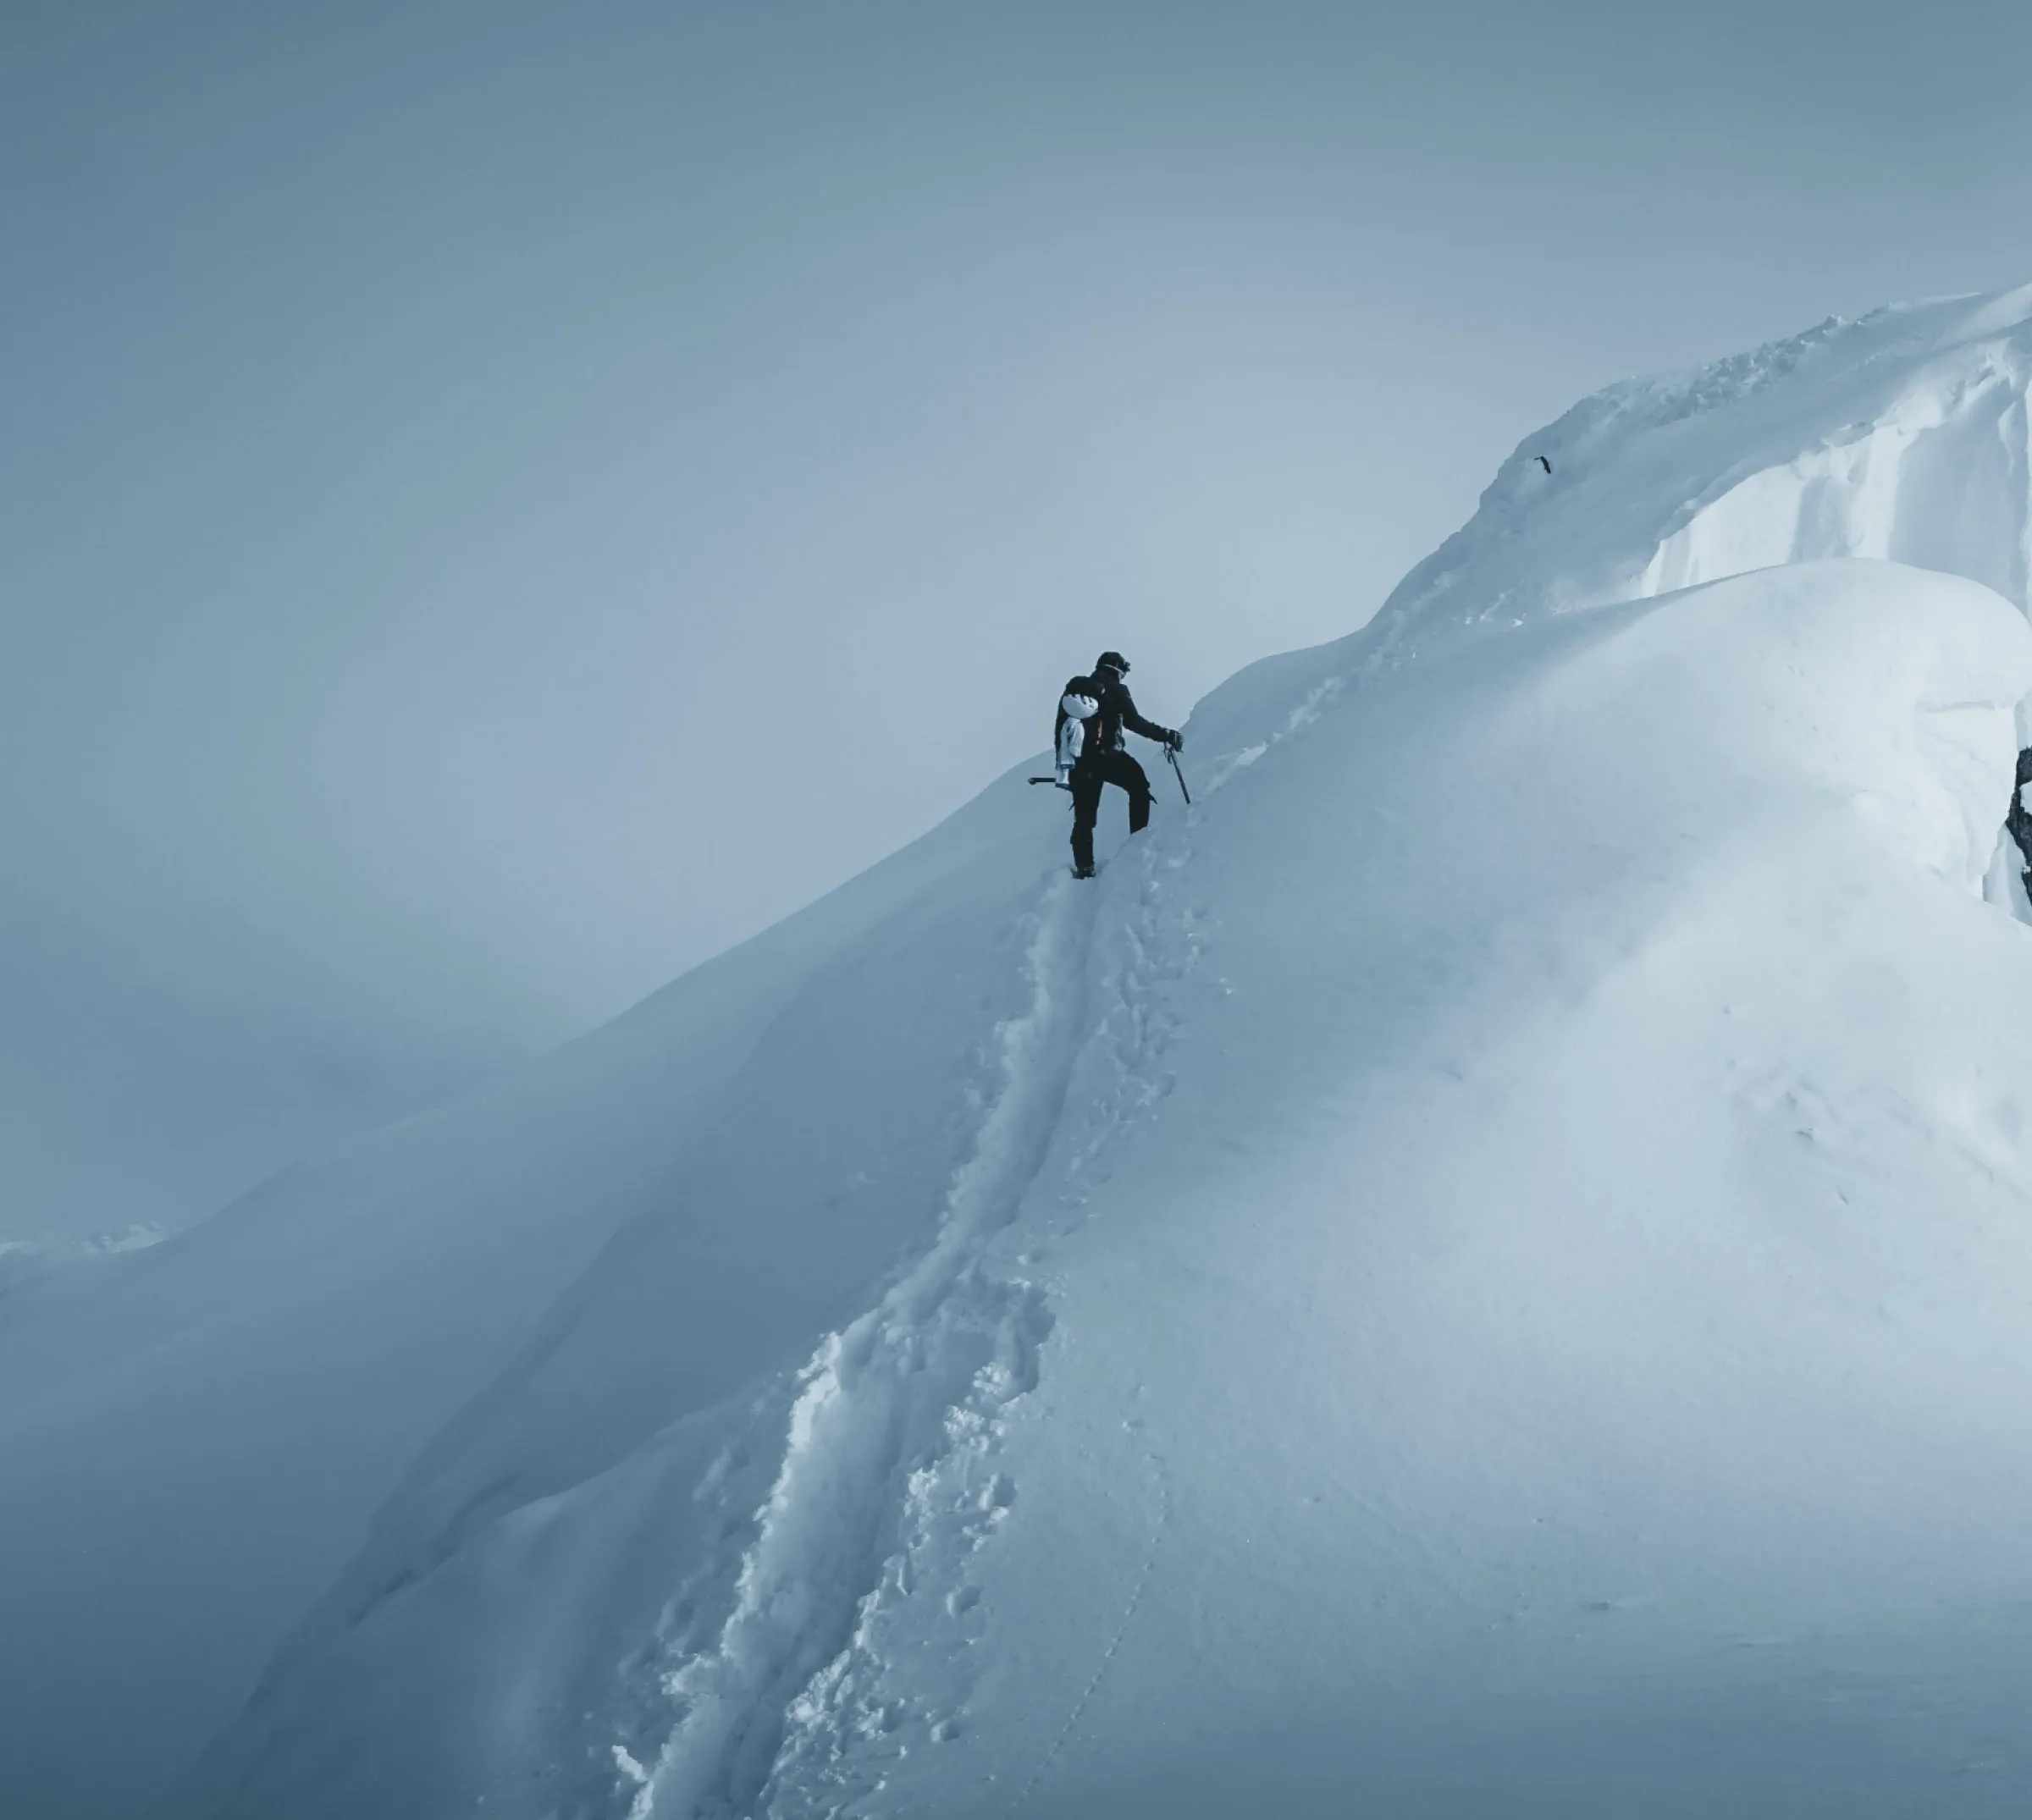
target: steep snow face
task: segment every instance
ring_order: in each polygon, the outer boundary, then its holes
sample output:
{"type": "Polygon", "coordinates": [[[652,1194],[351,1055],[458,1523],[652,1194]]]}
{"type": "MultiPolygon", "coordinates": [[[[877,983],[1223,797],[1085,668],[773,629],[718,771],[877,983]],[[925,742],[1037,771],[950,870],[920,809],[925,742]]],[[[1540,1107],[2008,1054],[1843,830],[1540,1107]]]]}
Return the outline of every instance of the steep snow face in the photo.
{"type": "Polygon", "coordinates": [[[1849,555],[1885,559],[1968,576],[2026,606],[2032,480],[2027,450],[2027,383],[2032,374],[2032,287],[1996,296],[1884,309],[1856,322],[1830,321],[1801,335],[1681,376],[1626,382],[1593,396],[1517,449],[1485,494],[1475,519],[1405,579],[1378,616],[1379,649],[1427,648],[1475,626],[1516,623],[1549,613],[1655,594],[1765,566],[1849,555]]]}
{"type": "MultiPolygon", "coordinates": [[[[2032,1763],[2014,1696],[2032,1662],[2023,1537],[2032,1518],[2032,1420],[2017,1389],[2031,1362],[2031,1127],[2032,933],[1982,901],[2032,635],[2007,602],[1963,580],[1859,562],[1794,566],[1531,628],[1427,660],[1298,724],[1085,891],[1061,876],[1025,886],[1020,941],[982,971],[1016,984],[925,1241],[832,1326],[779,1319],[798,1263],[786,1255],[736,1304],[777,1344],[722,1366],[732,1272],[676,1194],[589,1271],[538,1343],[428,1462],[188,1800],[207,1816],[582,1812],[637,1816],[1322,1814],[1905,1813],[1947,1788],[1960,1814],[2010,1812],[2032,1763]]],[[[1246,685],[1201,708],[1196,742],[1240,755],[1263,723],[1246,685]]],[[[806,1202],[797,1242],[824,1243],[825,1212],[806,1202]]]]}
{"type": "Polygon", "coordinates": [[[886,865],[516,1081],[273,1187],[190,1235],[20,1280],[0,1315],[0,1788],[50,1820],[131,1815],[174,1784],[177,1816],[622,1816],[1329,1813],[1869,1813],[2008,1812],[2032,1762],[2002,1693],[2026,1674],[2032,1424],[2017,1406],[2032,1271],[2024,1151],[2032,930],[1988,903],[2032,633],[1987,582],[2024,518],[2006,380],[2026,299],[1890,312],[1673,383],[1615,388],[1525,446],[1470,523],[1352,640],[1252,666],[1189,722],[1196,807],[1175,801],[1087,887],[1066,879],[1063,814],[1012,777],[886,865]],[[1814,470],[1788,506],[1784,474],[1880,436],[1893,467],[1814,470]],[[1991,472],[1978,394],[1996,405],[1997,508],[1939,476],[1991,472]]]}
{"type": "Polygon", "coordinates": [[[549,1358],[554,1387],[575,1360],[570,1288],[633,1216],[682,1211],[634,1279],[653,1306],[665,1269],[711,1287],[667,1357],[608,1358],[601,1382],[568,1384],[543,1421],[574,1438],[522,1464],[434,1531],[446,1550],[487,1515],[595,1468],[667,1416],[669,1372],[697,1391],[768,1371],[864,1296],[896,1256],[925,1243],[979,1091],[968,1062],[1019,990],[996,957],[1019,937],[1019,909],[1056,833],[1016,789],[921,841],[804,914],[690,976],[605,1030],[495,1089],[267,1187],[196,1229],[131,1256],[0,1258],[0,1784],[8,1808],[49,1820],[133,1813],[162,1791],[245,1700],[285,1634],[362,1549],[376,1509],[458,1438],[454,1420],[528,1348],[549,1358]]]}

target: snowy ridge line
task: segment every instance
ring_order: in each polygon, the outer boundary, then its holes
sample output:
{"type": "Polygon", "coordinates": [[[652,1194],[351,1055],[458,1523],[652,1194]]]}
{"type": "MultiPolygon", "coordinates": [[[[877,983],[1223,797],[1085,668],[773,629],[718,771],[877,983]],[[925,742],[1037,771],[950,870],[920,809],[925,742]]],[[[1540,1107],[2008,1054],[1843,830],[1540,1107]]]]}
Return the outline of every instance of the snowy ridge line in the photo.
{"type": "MultiPolygon", "coordinates": [[[[859,1578],[867,1589],[842,1622],[852,1633],[799,1688],[779,1687],[765,1721],[782,1701],[775,1759],[754,1797],[743,1805],[737,1791],[754,1787],[772,1729],[766,1722],[741,1750],[726,1787],[694,1808],[638,1806],[638,1813],[665,1817],[767,1814],[773,1820],[812,1820],[856,1812],[877,1796],[910,1751],[958,1737],[964,1727],[986,1618],[968,1564],[1013,1508],[1017,1488],[996,1466],[1009,1405],[1037,1386],[1041,1347],[1052,1326],[1045,1293],[988,1249],[1020,1213],[1056,1147],[1066,1178],[1049,1200],[1081,1224],[1080,1185],[1113,1138],[1168,1090],[1157,1061],[1175,1024],[1164,990],[1197,963],[1201,932],[1195,915],[1173,913],[1164,880],[1187,864],[1191,847],[1159,840],[1141,844],[1133,908],[1096,942],[1094,924],[1124,894],[1056,887],[1030,951],[1032,1008],[1001,1033],[1004,1088],[990,1110],[969,1172],[997,1148],[992,1134],[1025,1131],[1035,1150],[1016,1178],[1004,1175],[1000,1212],[945,1233],[970,1248],[947,1293],[925,1313],[887,1492],[879,1492],[873,1552],[881,1558],[859,1578]],[[1012,1058],[1037,1059],[1046,1008],[1057,1053],[1043,1072],[1011,1066],[1012,1058]],[[929,1439],[913,1453],[908,1434],[929,1439]],[[1068,1127],[1068,1102],[1081,1109],[1068,1127]]],[[[1134,1619],[1168,1511],[1168,1487],[1153,1456],[1162,1499],[1149,1554],[1085,1696],[1089,1702],[1134,1619]]],[[[883,1304],[892,1313],[927,1277],[922,1266],[883,1304]]],[[[824,1386],[826,1366],[815,1359],[799,1399],[824,1386]]],[[[1076,1735],[1079,1712],[1062,1729],[1076,1735]]],[[[892,1320],[888,1338],[905,1337],[892,1320]]]]}
{"type": "MultiPolygon", "coordinates": [[[[1184,874],[1195,854],[1191,836],[1205,813],[1196,803],[1185,812],[1183,836],[1174,843],[1155,841],[1144,852],[1136,916],[1119,929],[1120,951],[1106,972],[1102,987],[1108,1004],[1091,1044],[1093,1068],[1113,1075],[1113,1083],[1091,1083],[1092,1128],[1077,1148],[1068,1172],[1068,1196],[1076,1200],[1080,1177],[1095,1171],[1105,1150],[1124,1129],[1166,1096],[1172,1084],[1162,1060],[1179,1024],[1169,992],[1200,963],[1208,931],[1200,914],[1189,906],[1174,911],[1168,903],[1167,878],[1184,874]]],[[[1013,1815],[1027,1806],[1080,1729],[1133,1625],[1151,1584],[1172,1513],[1172,1481],[1162,1455],[1146,1448],[1157,1495],[1151,1533],[1118,1619],[1059,1728],[1002,1812],[1013,1815]]],[[[1340,694],[1345,680],[1336,675],[1315,685],[1265,742],[1223,773],[1220,780],[1312,724],[1340,694]]]]}
{"type": "Polygon", "coordinates": [[[2025,607],[2032,604],[2032,454],[2026,398],[2032,378],[2032,288],[1994,296],[1942,299],[1838,319],[1702,368],[1610,385],[1527,438],[1501,464],[1472,518],[1400,582],[1362,636],[1365,648],[1393,662],[1538,617],[1645,598],[1767,567],[1848,556],[1893,560],[1970,576],[2025,607]]]}
{"type": "MultiPolygon", "coordinates": [[[[954,1174],[938,1239],[875,1308],[823,1342],[801,1374],[780,1467],[737,1572],[732,1609],[710,1646],[693,1653],[662,1678],[678,1716],[650,1768],[616,1756],[637,1787],[629,1820],[693,1820],[771,1811],[798,1796],[774,1773],[780,1755],[809,1774],[843,1754],[831,1733],[882,1729],[896,1714],[857,1712],[853,1651],[881,1595],[908,1568],[897,1536],[937,1458],[980,1440],[995,1409],[1035,1382],[1035,1347],[1047,1324],[1039,1293],[1024,1284],[995,1282],[980,1269],[983,1248],[1015,1215],[1048,1153],[1083,1035],[1085,959],[1100,896],[1059,877],[1045,891],[1025,960],[1032,991],[1027,1010],[997,1030],[1001,1085],[981,1123],[973,1156],[954,1174]]],[[[1013,1495],[1005,1481],[992,1479],[975,1497],[976,1533],[997,1522],[1013,1495]]]]}
{"type": "Polygon", "coordinates": [[[1064,1820],[1106,1810],[1399,1815],[1430,1795],[1455,1817],[1795,1812],[1834,1820],[2019,1819],[2032,1750],[2013,1697],[2032,1674],[2023,1538],[2032,1524],[2028,1165],[2032,1144],[2032,945],[1968,892],[1977,866],[2026,922],[2024,803],[1997,834],[2032,683],[2023,577],[2032,571],[2032,289],[1992,306],[2000,383],[1953,310],[1842,333],[1834,350],[1612,390],[1520,448],[1465,531],[1405,583],[1395,622],[1251,666],[1195,710],[1190,811],[1173,793],[1091,886],[1046,876],[1031,791],[1001,787],[870,879],[416,1150],[372,1147],[317,1191],[160,1253],[3,1288],[31,1259],[0,1244],[0,1377],[11,1400],[0,1623],[16,1690],[0,1781],[23,1813],[124,1814],[160,1790],[188,1820],[1064,1820]],[[1626,609],[1614,602],[1698,574],[1703,596],[1626,609]],[[107,1499],[108,1461],[147,1473],[146,1499],[107,1499]]]}
{"type": "Polygon", "coordinates": [[[152,1223],[135,1223],[120,1231],[106,1233],[83,1238],[0,1239],[0,1293],[19,1288],[48,1271],[84,1261],[148,1249],[169,1236],[161,1226],[152,1223]]]}
{"type": "MultiPolygon", "coordinates": [[[[944,1417],[946,1446],[909,1476],[894,1548],[873,1591],[863,1601],[853,1641],[793,1703],[785,1741],[758,1810],[776,1820],[835,1820],[875,1798],[912,1751],[957,1738],[965,1729],[986,1623],[971,1558],[992,1541],[1017,1494],[1008,1475],[996,1470],[1012,1403],[1038,1384],[1041,1346],[1053,1326],[1044,1292],[1017,1275],[1035,1255],[1024,1247],[1010,1258],[985,1254],[968,1298],[950,1300],[941,1313],[969,1319],[969,1309],[1002,1308],[995,1352],[944,1417]]],[[[1136,844],[1135,896],[1126,916],[1107,919],[1084,967],[1096,1015],[1084,1013],[1046,1154],[1057,1154],[1063,1178],[1034,1205],[1039,1166],[1024,1198],[1038,1237],[1084,1223],[1082,1183],[1113,1139],[1169,1090],[1157,1060],[1175,1025],[1165,989],[1197,963],[1201,927],[1192,913],[1173,916],[1164,880],[1188,863],[1191,847],[1159,836],[1136,844]]],[[[1086,1694],[1096,1690],[1140,1605],[1168,1512],[1168,1487],[1155,1455],[1161,1505],[1145,1564],[1086,1694]]],[[[1118,906],[1124,893],[1104,885],[1096,905],[1118,906]]],[[[1067,1738],[1077,1730],[1079,1711],[1062,1729],[1067,1738]]],[[[1197,808],[1186,811],[1185,828],[1197,825],[1197,808]]]]}
{"type": "MultiPolygon", "coordinates": [[[[1380,659],[1372,657],[1353,670],[1335,670],[1316,682],[1285,714],[1282,725],[1240,749],[1217,756],[1201,790],[1201,803],[1215,796],[1240,774],[1314,723],[1337,702],[1352,678],[1367,678],[1380,667],[1380,659]]],[[[1202,804],[1195,803],[1188,812],[1188,826],[1196,823],[1195,810],[1202,804]]]]}

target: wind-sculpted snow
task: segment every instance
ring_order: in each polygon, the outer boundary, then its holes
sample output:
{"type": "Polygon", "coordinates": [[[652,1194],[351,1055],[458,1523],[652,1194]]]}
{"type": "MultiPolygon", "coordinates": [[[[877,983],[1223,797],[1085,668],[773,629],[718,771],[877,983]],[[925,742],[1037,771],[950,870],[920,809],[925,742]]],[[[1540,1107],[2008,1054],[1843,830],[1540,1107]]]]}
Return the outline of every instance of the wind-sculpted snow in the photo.
{"type": "Polygon", "coordinates": [[[981,1269],[984,1244],[1013,1216],[1048,1148],[1081,1023],[1085,938],[1096,899],[1062,877],[1049,888],[1030,953],[1032,1002],[1000,1032],[1000,1076],[972,1155],[957,1172],[936,1243],[872,1310],[826,1338],[803,1372],[781,1466],[734,1580],[734,1608],[708,1647],[681,1653],[662,1678],[678,1716],[630,1811],[636,1817],[693,1814],[704,1806],[744,1812],[761,1798],[779,1753],[824,1768],[839,1741],[869,1725],[893,1729],[896,1715],[857,1682],[870,1671],[869,1632],[884,1599],[908,1585],[908,1553],[931,1526],[945,1545],[972,1539],[1006,1508],[1006,1485],[980,1459],[981,1438],[1002,1403],[1030,1387],[1046,1319],[1030,1285],[997,1281],[981,1269]],[[964,1454],[960,1503],[976,1520],[945,1521],[925,1492],[954,1448],[964,1454]]]}
{"type": "Polygon", "coordinates": [[[964,1143],[969,1056],[1018,987],[997,957],[1056,843],[1021,796],[1002,797],[524,1075],[329,1161],[282,1177],[201,1227],[135,1255],[33,1277],[5,1296],[0,1359],[0,1787],[50,1817],[130,1812],[164,1789],[251,1692],[265,1663],[291,1674],[284,1639],[372,1612],[395,1584],[421,1580],[494,1519],[598,1475],[682,1410],[711,1405],[811,1346],[934,1218],[938,1192],[964,1143]],[[467,1441],[497,1420],[544,1439],[483,1462],[467,1441]],[[576,1312],[599,1293],[638,1297],[632,1320],[584,1325],[576,1312]],[[665,1268],[698,1285],[692,1317],[669,1321],[665,1268]],[[121,1751],[98,1749],[111,1712],[120,1716],[121,1751]],[[624,1260],[603,1276],[593,1268],[611,1241],[624,1260]],[[474,1481],[440,1468],[444,1460],[483,1466],[474,1481]]]}
{"type": "Polygon", "coordinates": [[[1830,321],[1806,334],[1687,374],[1613,385],[1521,444],[1500,469],[1473,520],[1405,580],[1377,617],[1378,648],[1395,652],[1433,648],[1474,628],[1654,594],[1777,564],[1853,556],[1891,560],[1966,576],[2026,606],[2032,467],[2028,462],[2027,383],[2032,378],[2032,288],[2002,295],[1882,310],[1856,322],[1830,321]]]}
{"type": "MultiPolygon", "coordinates": [[[[472,1765],[445,1766],[447,1718],[472,1701],[516,1710],[511,1739],[489,1732],[491,1801],[561,1801],[565,1812],[666,1814],[820,1812],[879,1784],[886,1762],[914,1744],[957,1735],[975,1600],[964,1564],[1009,1514],[1014,1491],[996,1464],[1002,1411],[1032,1387],[1050,1316],[1020,1249],[1000,1243],[1042,1177],[1042,1198],[1070,1221],[1114,1133],[1161,1099],[1167,1023],[1152,995],[1197,953],[1190,914],[1170,910],[1161,874],[1127,861],[1109,888],[1082,890],[1062,872],[1032,887],[1018,923],[1022,1005],[994,1029],[981,1084],[969,1095],[970,1135],[925,1246],[864,1313],[822,1338],[811,1354],[699,1410],[701,1370],[678,1353],[645,1363],[686,1324],[682,1251],[653,1299],[628,1300],[648,1255],[640,1234],[626,1235],[569,1304],[571,1338],[609,1371],[649,1376],[666,1422],[638,1457],[572,1494],[533,1499],[584,1437],[542,1426],[566,1344],[539,1342],[508,1396],[486,1401],[460,1424],[463,1441],[404,1502],[444,1514],[456,1541],[410,1519],[383,1526],[406,1541],[378,1545],[293,1649],[287,1668],[199,1781],[193,1812],[428,1813],[464,1796],[472,1765]],[[530,1673],[531,1636],[555,1624],[549,1597],[527,1585],[533,1549],[546,1578],[572,1586],[583,1631],[599,1632],[585,1608],[612,1609],[611,1629],[577,1645],[610,1673],[590,1709],[530,1673]],[[375,1750],[353,1757],[268,1756],[269,1739],[315,1732],[334,1701],[372,1707],[375,1750]],[[956,1633],[936,1672],[900,1675],[885,1640],[926,1597],[941,1599],[956,1633]],[[682,1539],[635,1540],[644,1498],[671,1500],[682,1539]],[[472,1604],[496,1601],[478,1672],[472,1604]],[[1096,941],[1094,924],[1126,895],[1136,911],[1096,941]],[[646,1589],[589,1597],[589,1574],[646,1589]]],[[[1151,863],[1174,871],[1176,848],[1151,863]]]]}
{"type": "MultiPolygon", "coordinates": [[[[456,1547],[423,1532],[372,1602],[328,1611],[202,1784],[198,1813],[426,1815],[472,1802],[526,1816],[1218,1815],[1269,1800],[1281,1813],[1906,1813],[1924,1790],[1952,1785],[1961,1813],[2007,1813],[2028,1763],[2010,1695],[2032,1663],[2019,1537],[2032,1515],[2032,1431],[2011,1388],[2026,1364],[2032,1034],[1998,1007],[2032,984],[2027,930],[1982,901],[2032,635],[2006,603],[1964,581],[1855,562],[1793,567],[1514,632],[1372,681],[1264,665],[1195,717],[1218,758],[1258,748],[1191,817],[1170,816],[1091,890],[1033,885],[1007,954],[1019,994],[996,1028],[935,1222],[858,1312],[707,1409],[670,1368],[664,1426],[577,1486],[461,1519],[456,1547]]],[[[571,1445],[539,1364],[439,1468],[406,1498],[441,1511],[571,1445]]],[[[640,1359],[614,1291],[645,1267],[641,1250],[610,1254],[571,1318],[610,1359],[640,1359]]],[[[694,1319],[699,1288],[673,1251],[639,1307],[694,1319]]]]}
{"type": "Polygon", "coordinates": [[[127,1815],[174,1783],[177,1820],[433,1820],[466,1811],[537,1820],[1398,1815],[2014,1814],[2032,1762],[2012,1695],[2032,1670],[2032,1420],[2022,1409],[2032,1292],[2032,928],[2001,837],[2032,665],[2023,580],[2022,297],[1838,323],[1683,379],[1613,388],[1531,443],[1371,631],[1253,665],[1198,706],[1187,727],[1197,805],[1171,798],[1090,885],[1067,878],[1061,805],[1010,778],[890,863],[516,1083],[316,1169],[148,1252],[31,1276],[0,1302],[0,1776],[51,1820],[127,1815]]]}

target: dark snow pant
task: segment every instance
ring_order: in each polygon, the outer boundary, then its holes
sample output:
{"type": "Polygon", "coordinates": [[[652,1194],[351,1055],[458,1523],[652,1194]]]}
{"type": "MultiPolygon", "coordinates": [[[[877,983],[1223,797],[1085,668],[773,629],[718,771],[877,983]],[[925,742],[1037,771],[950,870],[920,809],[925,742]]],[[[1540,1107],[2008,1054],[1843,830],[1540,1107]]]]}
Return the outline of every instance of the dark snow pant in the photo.
{"type": "Polygon", "coordinates": [[[1129,829],[1132,834],[1146,827],[1152,803],[1150,783],[1140,765],[1124,752],[1099,753],[1074,765],[1070,780],[1074,818],[1071,841],[1076,869],[1087,872],[1093,868],[1093,836],[1104,786],[1113,782],[1129,794],[1129,829]]]}

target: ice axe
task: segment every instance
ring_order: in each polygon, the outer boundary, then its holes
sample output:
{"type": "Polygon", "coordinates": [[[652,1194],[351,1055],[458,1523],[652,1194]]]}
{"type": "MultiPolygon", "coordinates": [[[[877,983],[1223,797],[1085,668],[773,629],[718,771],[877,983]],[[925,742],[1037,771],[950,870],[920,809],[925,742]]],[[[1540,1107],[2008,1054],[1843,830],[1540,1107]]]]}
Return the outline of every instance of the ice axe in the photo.
{"type": "Polygon", "coordinates": [[[1167,747],[1168,759],[1179,784],[1186,804],[1190,807],[1191,798],[1180,767],[1176,747],[1167,747]]]}

